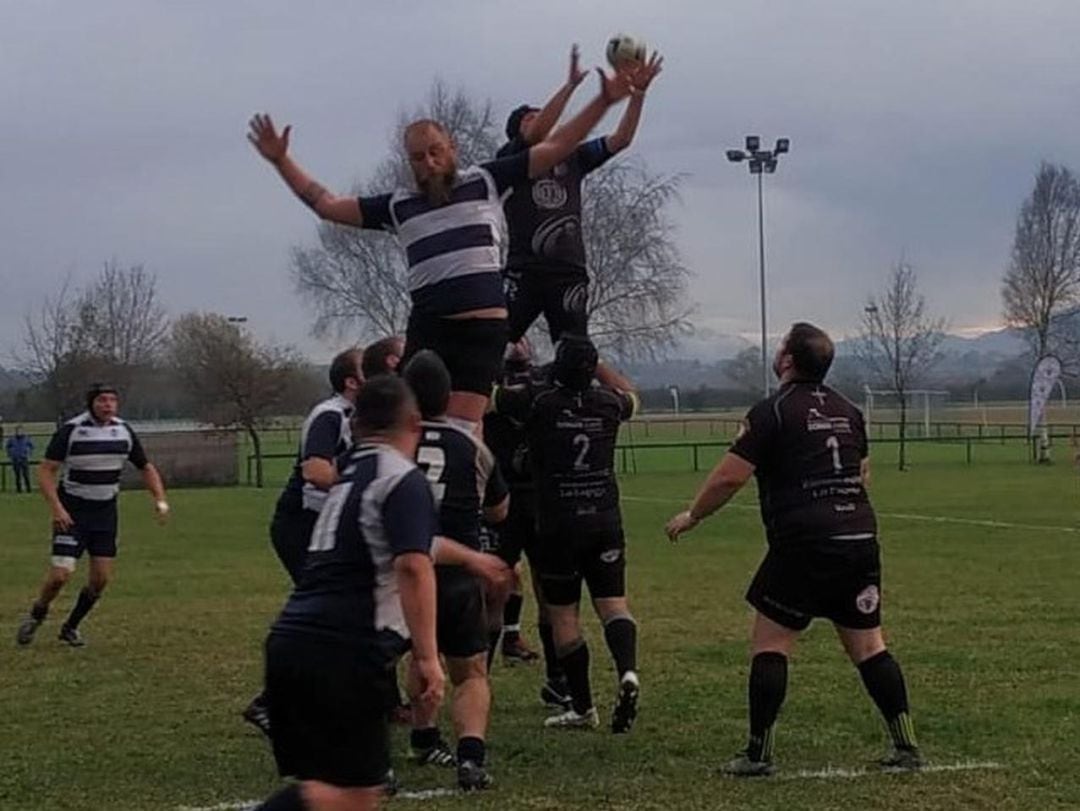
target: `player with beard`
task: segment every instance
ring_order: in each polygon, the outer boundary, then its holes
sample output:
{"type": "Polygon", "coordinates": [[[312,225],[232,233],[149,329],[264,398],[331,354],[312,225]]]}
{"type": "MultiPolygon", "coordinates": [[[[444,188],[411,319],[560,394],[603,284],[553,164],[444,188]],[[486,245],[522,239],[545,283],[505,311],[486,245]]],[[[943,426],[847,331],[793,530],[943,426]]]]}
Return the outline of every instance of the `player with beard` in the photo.
{"type": "MultiPolygon", "coordinates": [[[[630,145],[636,133],[648,87],[662,69],[663,59],[654,52],[647,63],[632,68],[630,99],[614,133],[582,143],[564,160],[547,171],[516,185],[504,204],[510,237],[506,271],[510,337],[512,343],[525,334],[542,311],[553,343],[564,333],[587,335],[588,275],[582,229],[582,184],[585,177],[630,145]]],[[[506,124],[507,143],[496,153],[501,157],[517,154],[549,136],[574,90],[587,74],[579,69],[577,47],[572,50],[568,79],[541,109],[522,104],[511,113],[506,124]]]]}
{"type": "Polygon", "coordinates": [[[323,220],[358,227],[394,231],[405,253],[408,266],[407,282],[412,303],[407,329],[404,361],[424,347],[438,352],[450,371],[453,389],[447,415],[475,427],[483,417],[501,362],[507,336],[507,313],[502,276],[503,194],[530,178],[538,178],[566,159],[612,105],[629,95],[629,78],[625,72],[610,76],[600,70],[600,93],[564,126],[525,151],[458,171],[455,141],[442,123],[426,119],[411,122],[403,131],[403,146],[417,189],[400,189],[386,194],[358,197],[334,195],[312,179],[289,155],[290,126],[279,133],[268,115],[256,114],[251,121],[248,138],[263,158],[272,163],[291,190],[323,220]]]}
{"type": "Polygon", "coordinates": [[[755,475],[769,549],[745,596],[756,611],[752,634],[752,657],[749,681],[749,736],[747,749],[728,764],[725,771],[738,777],[771,775],[775,723],[786,693],[789,654],[799,636],[816,616],[831,620],[844,648],[886,722],[894,749],[879,762],[887,770],[915,770],[922,765],[909,712],[907,691],[900,667],[886,647],[881,630],[881,567],[875,514],[865,488],[869,475],[868,443],[862,414],[857,407],[823,382],[834,358],[833,342],[825,332],[807,323],[795,323],[782,342],[773,363],[781,385],[776,393],[752,407],[731,450],[721,459],[689,507],[668,522],[667,533],[673,542],[728,502],[755,475]]]}

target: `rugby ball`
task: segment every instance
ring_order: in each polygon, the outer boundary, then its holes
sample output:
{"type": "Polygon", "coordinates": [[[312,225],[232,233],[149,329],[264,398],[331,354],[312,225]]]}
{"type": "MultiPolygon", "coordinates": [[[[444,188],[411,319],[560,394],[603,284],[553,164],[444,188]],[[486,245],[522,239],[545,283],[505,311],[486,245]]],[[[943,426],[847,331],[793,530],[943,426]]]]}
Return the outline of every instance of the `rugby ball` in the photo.
{"type": "Polygon", "coordinates": [[[608,62],[613,68],[617,69],[627,62],[645,62],[647,47],[645,41],[629,35],[620,33],[611,37],[608,41],[606,49],[606,57],[608,62]]]}

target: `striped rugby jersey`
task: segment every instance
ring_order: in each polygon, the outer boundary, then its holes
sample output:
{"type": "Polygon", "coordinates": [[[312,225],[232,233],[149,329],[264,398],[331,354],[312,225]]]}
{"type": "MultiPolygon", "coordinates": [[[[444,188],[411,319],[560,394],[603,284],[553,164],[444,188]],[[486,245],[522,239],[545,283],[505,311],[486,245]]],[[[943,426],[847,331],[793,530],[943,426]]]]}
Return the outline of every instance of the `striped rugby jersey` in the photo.
{"type": "Polygon", "coordinates": [[[308,459],[319,458],[332,462],[348,451],[352,443],[350,421],[354,405],[343,396],[336,394],[315,406],[306,418],[301,429],[298,451],[293,471],[282,495],[283,505],[296,509],[304,509],[320,512],[328,494],[314,485],[303,480],[302,463],[308,459]]]}
{"type": "Polygon", "coordinates": [[[117,417],[104,424],[96,422],[87,410],[67,422],[52,436],[44,458],[64,464],[60,487],[61,493],[91,502],[103,503],[115,500],[119,491],[121,474],[125,461],[131,461],[139,470],[144,469],[148,461],[138,438],[130,426],[117,417]]]}
{"type": "Polygon", "coordinates": [[[344,645],[364,662],[383,668],[406,650],[409,630],[402,610],[393,561],[399,555],[410,553],[429,554],[437,520],[430,485],[412,461],[387,445],[369,445],[356,447],[345,462],[341,480],[332,488],[314,530],[302,574],[272,629],[271,634],[327,639],[344,645]]]}
{"type": "Polygon", "coordinates": [[[507,157],[470,167],[459,172],[446,205],[434,205],[421,193],[400,189],[390,194],[359,198],[363,227],[388,230],[394,232],[405,254],[408,267],[407,284],[415,313],[436,316],[448,316],[472,310],[505,306],[502,276],[504,235],[507,229],[502,201],[513,187],[528,180],[528,150],[507,157]]]}

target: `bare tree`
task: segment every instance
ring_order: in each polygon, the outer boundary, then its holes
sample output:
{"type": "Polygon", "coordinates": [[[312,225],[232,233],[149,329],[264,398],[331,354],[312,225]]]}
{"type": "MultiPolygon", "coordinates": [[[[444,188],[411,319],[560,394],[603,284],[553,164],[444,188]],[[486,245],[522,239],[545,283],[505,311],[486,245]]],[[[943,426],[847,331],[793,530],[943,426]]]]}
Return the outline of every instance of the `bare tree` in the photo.
{"type": "Polygon", "coordinates": [[[1010,325],[1024,329],[1035,356],[1036,361],[1052,349],[1055,341],[1055,320],[1066,311],[1076,306],[1080,293],[1080,183],[1068,168],[1044,162],[1037,173],[1033,190],[1024,202],[1018,215],[1010,265],[1004,277],[1002,291],[1005,318],[1010,325]]]}
{"type": "Polygon", "coordinates": [[[658,356],[691,330],[688,318],[692,310],[683,300],[690,271],[683,265],[674,237],[674,226],[665,208],[677,198],[681,176],[652,175],[641,161],[612,162],[588,176],[583,192],[582,226],[590,270],[589,307],[590,334],[605,353],[623,359],[658,356]]]}
{"type": "Polygon", "coordinates": [[[293,350],[259,344],[250,333],[229,322],[224,316],[210,313],[187,313],[174,323],[171,336],[171,361],[181,384],[187,388],[199,418],[218,426],[238,426],[244,429],[251,439],[256,461],[256,486],[263,487],[263,461],[259,430],[275,408],[279,406],[302,370],[302,362],[293,350]]]}
{"type": "Polygon", "coordinates": [[[77,304],[79,328],[86,352],[104,358],[121,367],[135,367],[152,363],[164,345],[169,329],[167,315],[157,298],[156,277],[140,264],[122,268],[114,261],[106,262],[98,278],[81,293],[77,304]]]}
{"type": "Polygon", "coordinates": [[[724,373],[729,380],[741,391],[760,396],[762,376],[762,359],[760,347],[750,346],[739,351],[736,356],[723,364],[724,373]]]}
{"type": "Polygon", "coordinates": [[[924,296],[918,292],[916,274],[910,265],[900,261],[892,270],[886,290],[879,296],[869,298],[864,313],[861,338],[857,345],[857,353],[874,384],[887,387],[895,391],[899,401],[899,446],[898,469],[906,470],[907,396],[925,377],[940,357],[938,349],[944,336],[945,320],[927,315],[924,296]]]}
{"type": "Polygon", "coordinates": [[[105,264],[100,275],[84,289],[74,289],[70,276],[64,281],[56,295],[47,297],[38,309],[24,317],[23,351],[16,353],[16,362],[37,384],[51,410],[58,415],[79,405],[85,385],[96,379],[107,379],[120,386],[130,385],[139,368],[152,364],[161,348],[168,329],[167,315],[156,299],[156,278],[139,265],[123,269],[114,261],[105,264]]]}
{"type": "MultiPolygon", "coordinates": [[[[665,210],[676,198],[681,177],[653,175],[642,163],[617,161],[602,168],[589,176],[584,196],[583,227],[592,278],[589,301],[590,331],[606,354],[627,358],[656,355],[689,330],[689,308],[682,303],[689,272],[683,265],[674,241],[674,227],[665,210]]],[[[315,312],[314,330],[318,335],[341,334],[356,328],[367,338],[404,332],[410,305],[406,282],[407,266],[395,240],[386,234],[331,225],[318,226],[318,246],[293,249],[292,272],[295,287],[315,312]]],[[[502,137],[490,101],[479,102],[460,89],[452,91],[436,80],[425,104],[408,116],[402,115],[388,156],[375,171],[370,182],[356,186],[357,194],[410,185],[413,181],[400,145],[400,128],[409,120],[422,117],[442,121],[456,141],[461,166],[492,159],[502,137]]]]}

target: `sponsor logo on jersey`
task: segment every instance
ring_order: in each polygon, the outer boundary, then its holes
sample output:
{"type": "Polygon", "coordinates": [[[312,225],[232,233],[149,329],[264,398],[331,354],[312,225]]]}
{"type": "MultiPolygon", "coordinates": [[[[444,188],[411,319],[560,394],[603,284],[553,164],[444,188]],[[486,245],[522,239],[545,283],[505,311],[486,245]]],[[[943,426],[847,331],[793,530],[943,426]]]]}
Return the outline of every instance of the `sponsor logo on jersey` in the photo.
{"type": "Polygon", "coordinates": [[[562,184],[554,180],[544,179],[534,183],[532,190],[533,201],[539,208],[548,209],[557,209],[563,207],[568,199],[568,192],[562,184]]]}

